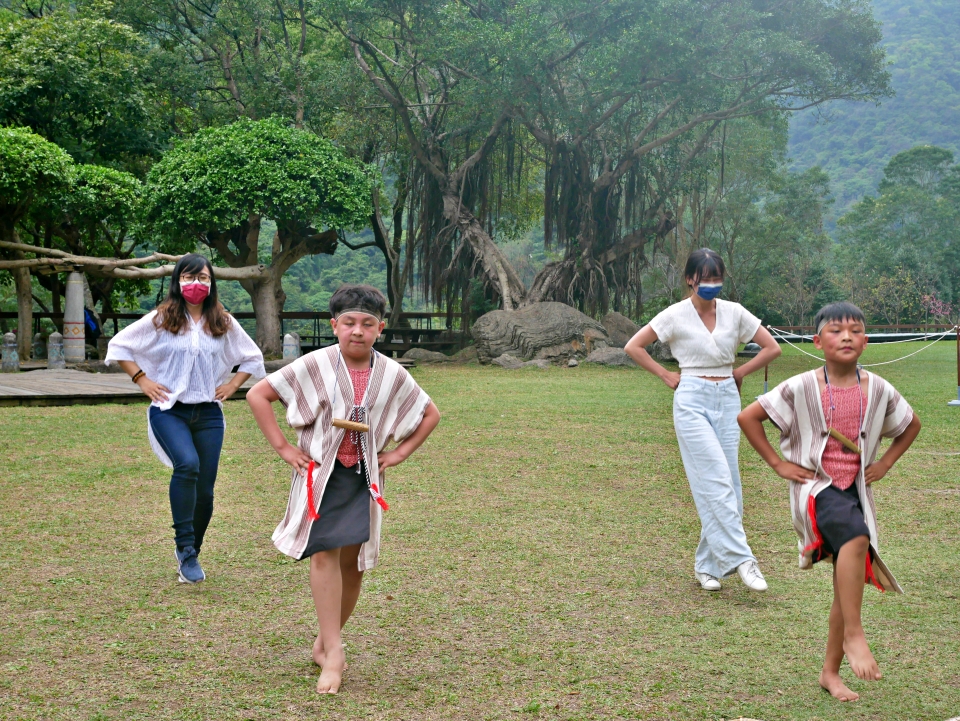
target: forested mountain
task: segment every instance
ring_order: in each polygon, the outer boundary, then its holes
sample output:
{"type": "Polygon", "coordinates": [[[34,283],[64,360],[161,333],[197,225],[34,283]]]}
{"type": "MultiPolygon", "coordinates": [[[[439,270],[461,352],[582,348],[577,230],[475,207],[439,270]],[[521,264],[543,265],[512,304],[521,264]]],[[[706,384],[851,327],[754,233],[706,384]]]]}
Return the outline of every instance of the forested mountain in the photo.
{"type": "Polygon", "coordinates": [[[880,104],[837,102],[826,107],[827,120],[815,111],[806,112],[792,121],[789,150],[798,170],[819,165],[829,174],[836,199],[833,212],[838,216],[866,193],[872,193],[883,176],[883,168],[894,155],[917,145],[933,145],[960,152],[960,3],[956,0],[873,0],[874,16],[883,23],[884,45],[887,51],[895,97],[886,99],[880,104]]]}

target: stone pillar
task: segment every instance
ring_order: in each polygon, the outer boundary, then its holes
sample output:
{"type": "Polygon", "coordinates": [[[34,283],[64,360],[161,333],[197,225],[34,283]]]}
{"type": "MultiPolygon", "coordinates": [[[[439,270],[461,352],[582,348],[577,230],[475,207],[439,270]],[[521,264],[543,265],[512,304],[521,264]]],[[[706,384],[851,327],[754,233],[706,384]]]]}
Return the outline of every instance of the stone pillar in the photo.
{"type": "Polygon", "coordinates": [[[19,356],[17,348],[17,336],[12,332],[8,332],[3,337],[3,342],[2,351],[0,351],[0,371],[7,373],[14,373],[20,370],[19,356]]]}
{"type": "Polygon", "coordinates": [[[299,343],[294,334],[289,333],[284,336],[283,343],[283,359],[297,359],[300,355],[299,343]]]}
{"type": "Polygon", "coordinates": [[[58,332],[54,332],[49,337],[47,347],[48,369],[64,369],[65,367],[63,344],[63,336],[58,332]]]}
{"type": "Polygon", "coordinates": [[[42,360],[47,358],[47,348],[46,339],[40,332],[34,335],[32,344],[33,348],[33,360],[42,360]]]}
{"type": "Polygon", "coordinates": [[[79,363],[85,360],[84,296],[84,286],[82,273],[70,272],[66,285],[63,333],[63,355],[66,363],[79,363]]]}

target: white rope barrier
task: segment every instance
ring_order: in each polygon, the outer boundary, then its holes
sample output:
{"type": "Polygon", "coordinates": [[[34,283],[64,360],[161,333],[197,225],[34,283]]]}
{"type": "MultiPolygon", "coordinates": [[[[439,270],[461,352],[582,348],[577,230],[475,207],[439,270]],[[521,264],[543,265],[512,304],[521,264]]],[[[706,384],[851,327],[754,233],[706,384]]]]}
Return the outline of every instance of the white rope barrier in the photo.
{"type": "MultiPolygon", "coordinates": [[[[920,353],[926,350],[945,338],[949,334],[957,331],[958,327],[955,325],[940,335],[934,340],[922,348],[899,358],[887,361],[869,364],[861,364],[861,367],[875,367],[895,363],[904,360],[920,353]]],[[[782,340],[792,347],[804,354],[817,360],[823,362],[823,358],[815,354],[808,352],[790,341],[786,336],[787,334],[804,339],[812,339],[812,336],[803,336],[798,334],[790,333],[771,326],[767,328],[774,333],[782,340]]],[[[896,342],[908,342],[906,341],[893,341],[896,342]]],[[[925,336],[924,340],[930,336],[925,336]]]]}
{"type": "MultiPolygon", "coordinates": [[[[935,337],[937,341],[942,340],[944,336],[953,332],[957,327],[957,325],[941,334],[935,334],[925,333],[922,337],[902,339],[898,340],[884,341],[882,345],[891,345],[912,342],[922,342],[935,337]]],[[[767,327],[771,330],[776,330],[780,333],[804,340],[812,341],[813,335],[806,335],[780,329],[775,329],[772,327],[767,327]]],[[[867,334],[868,336],[874,334],[867,334]]]]}

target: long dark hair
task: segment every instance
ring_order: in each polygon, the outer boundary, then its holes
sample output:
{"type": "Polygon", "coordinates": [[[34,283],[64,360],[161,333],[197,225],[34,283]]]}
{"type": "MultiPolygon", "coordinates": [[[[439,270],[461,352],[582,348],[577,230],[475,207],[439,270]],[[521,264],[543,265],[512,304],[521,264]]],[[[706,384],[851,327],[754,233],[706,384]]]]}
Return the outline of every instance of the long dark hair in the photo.
{"type": "Polygon", "coordinates": [[[231,320],[218,299],[216,281],[213,268],[209,260],[199,254],[186,254],[176,263],[171,278],[167,297],[157,308],[157,314],[153,321],[156,327],[178,335],[186,327],[187,304],[181,292],[180,278],[183,273],[198,274],[205,269],[211,276],[210,292],[202,304],[202,311],[205,322],[205,329],[212,337],[220,337],[228,331],[231,320]]]}
{"type": "Polygon", "coordinates": [[[725,277],[725,265],[721,256],[714,250],[707,248],[701,248],[691,252],[687,260],[684,271],[685,280],[692,281],[695,286],[703,277],[725,277]]]}

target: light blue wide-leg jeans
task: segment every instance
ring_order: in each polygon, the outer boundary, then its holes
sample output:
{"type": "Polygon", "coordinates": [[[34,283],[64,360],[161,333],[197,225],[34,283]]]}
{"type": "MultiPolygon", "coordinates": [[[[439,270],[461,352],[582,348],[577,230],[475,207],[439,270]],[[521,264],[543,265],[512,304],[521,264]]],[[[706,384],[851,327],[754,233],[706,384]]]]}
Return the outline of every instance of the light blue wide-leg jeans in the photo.
{"type": "Polygon", "coordinates": [[[721,578],[734,573],[739,565],[754,558],[747,541],[742,521],[743,509],[741,485],[738,466],[738,453],[740,430],[736,419],[742,407],[734,379],[717,382],[684,375],[675,393],[673,409],[675,429],[684,466],[701,523],[701,536],[695,559],[695,571],[721,578]]]}

